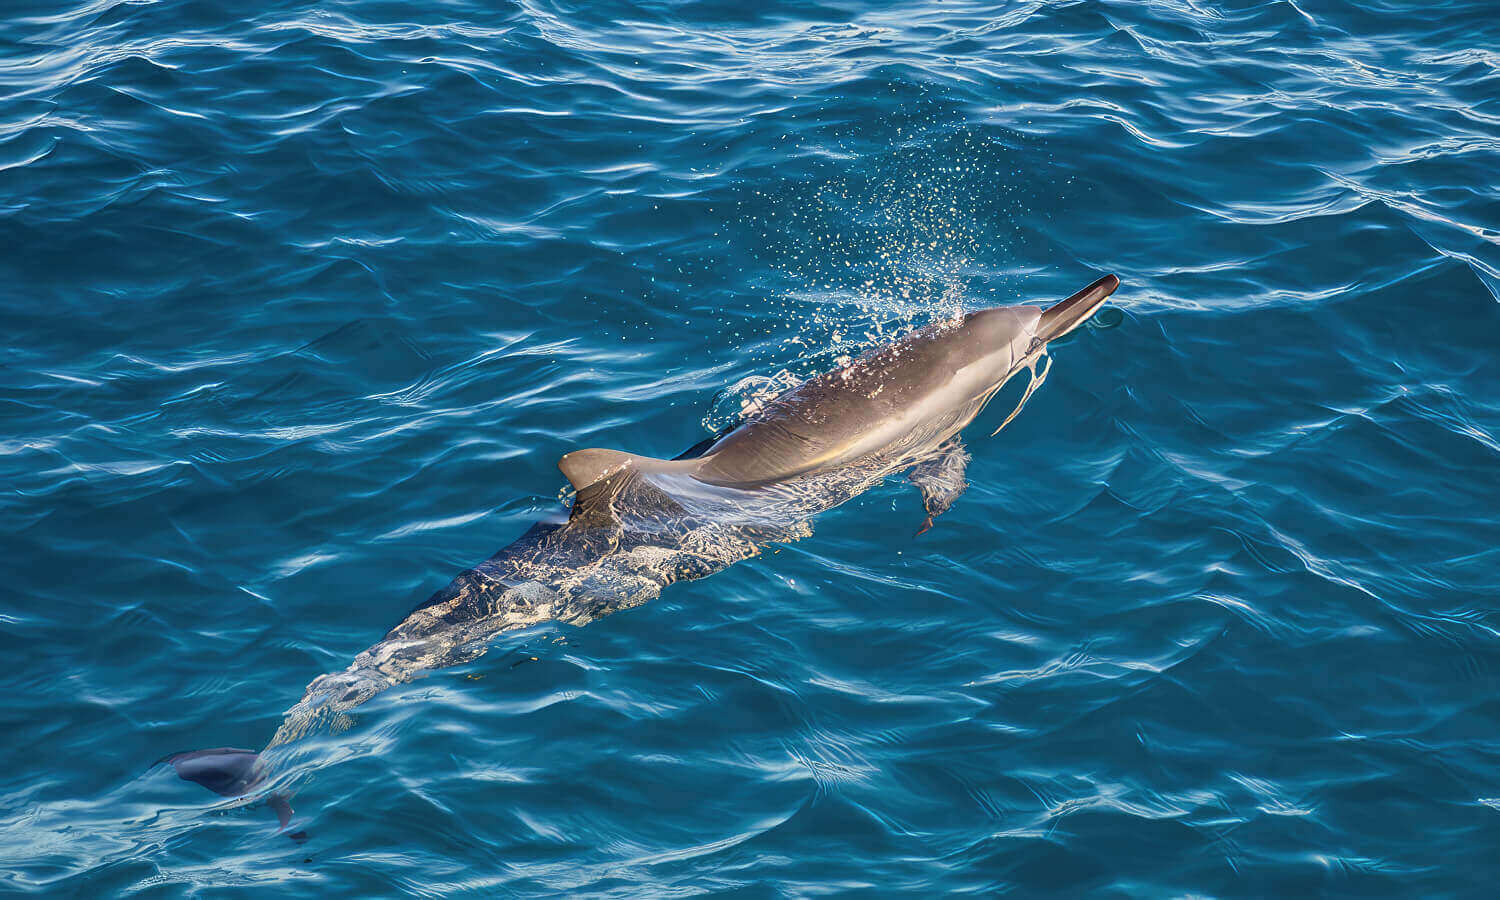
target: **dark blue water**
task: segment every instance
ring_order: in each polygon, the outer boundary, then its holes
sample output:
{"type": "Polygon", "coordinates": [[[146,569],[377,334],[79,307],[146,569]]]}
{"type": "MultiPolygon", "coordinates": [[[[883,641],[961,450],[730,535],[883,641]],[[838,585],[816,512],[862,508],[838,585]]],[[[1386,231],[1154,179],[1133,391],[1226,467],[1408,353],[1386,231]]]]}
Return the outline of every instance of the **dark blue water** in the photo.
{"type": "Polygon", "coordinates": [[[58,895],[288,893],[808,896],[847,892],[1167,895],[1488,895],[1500,866],[1500,18],[1490,0],[1317,2],[817,3],[142,2],[10,0],[0,36],[0,416],[0,888],[58,895]],[[290,843],[265,809],[217,797],[152,763],[178,749],[262,746],[314,676],[341,668],[432,592],[562,506],[558,456],[591,445],[672,457],[725,423],[760,379],[808,373],[952,308],[1059,299],[1106,271],[1123,279],[1110,315],[1056,347],[1053,374],[1016,423],[990,440],[1006,409],[990,409],[969,433],[971,489],[920,539],[920,499],[899,477],[818,518],[813,536],[579,629],[552,624],[499,638],[485,657],[379,695],[343,733],[310,737],[290,778],[306,845],[290,843]]]}

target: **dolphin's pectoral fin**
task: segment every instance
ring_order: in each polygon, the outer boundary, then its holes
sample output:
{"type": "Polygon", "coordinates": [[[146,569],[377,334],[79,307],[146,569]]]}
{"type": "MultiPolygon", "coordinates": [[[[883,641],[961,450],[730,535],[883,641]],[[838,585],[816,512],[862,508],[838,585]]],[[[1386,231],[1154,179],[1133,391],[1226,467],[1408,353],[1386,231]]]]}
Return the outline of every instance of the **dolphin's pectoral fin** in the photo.
{"type": "Polygon", "coordinates": [[[908,473],[907,478],[921,490],[927,517],[916,535],[924,533],[932,527],[934,518],[948,509],[967,487],[966,468],[971,456],[960,440],[954,438],[944,444],[931,456],[917,463],[908,473]]]}

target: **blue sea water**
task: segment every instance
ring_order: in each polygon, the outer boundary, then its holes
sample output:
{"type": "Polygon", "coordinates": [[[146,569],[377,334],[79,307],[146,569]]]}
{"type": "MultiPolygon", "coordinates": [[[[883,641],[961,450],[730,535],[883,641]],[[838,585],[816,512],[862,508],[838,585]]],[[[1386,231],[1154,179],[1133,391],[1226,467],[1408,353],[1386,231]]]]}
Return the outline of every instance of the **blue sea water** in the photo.
{"type": "Polygon", "coordinates": [[[1500,871],[1500,22],[1492,0],[1149,0],[1145,2],[517,2],[8,0],[0,40],[0,589],[0,890],[55,895],[719,895],[1488,896],[1500,871]],[[756,386],[810,372],[953,309],[1059,299],[1106,271],[1123,279],[1107,315],[1058,346],[1048,383],[1002,434],[993,408],[970,431],[970,490],[919,539],[920,499],[899,477],[816,519],[814,535],[581,628],[548,625],[498,638],[486,656],[386,692],[359,709],[349,730],[308,738],[291,779],[304,845],[289,842],[266,809],[216,797],[154,762],[179,749],[263,746],[310,679],[341,668],[432,592],[562,506],[558,456],[591,445],[671,457],[728,423],[756,386]]]}

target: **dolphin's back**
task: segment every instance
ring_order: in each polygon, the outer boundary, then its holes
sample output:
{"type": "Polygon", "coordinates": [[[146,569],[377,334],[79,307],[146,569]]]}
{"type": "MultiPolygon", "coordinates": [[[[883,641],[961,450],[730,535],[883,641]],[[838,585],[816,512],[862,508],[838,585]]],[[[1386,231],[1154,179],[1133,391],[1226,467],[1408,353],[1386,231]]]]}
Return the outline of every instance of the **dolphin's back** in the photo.
{"type": "Polygon", "coordinates": [[[1119,284],[1111,274],[1047,309],[1031,306],[999,307],[971,312],[956,320],[929,325],[842,368],[812,378],[774,400],[762,411],[712,444],[703,455],[667,460],[594,447],[563,455],[558,465],[579,491],[627,468],[646,474],[682,474],[709,484],[728,487],[754,487],[843,466],[866,457],[896,458],[966,426],[996,390],[1046,343],[1074,329],[1093,314],[1119,284]]]}
{"type": "MultiPolygon", "coordinates": [[[[699,462],[692,474],[698,480],[725,486],[754,486],[834,468],[887,450],[894,456],[924,442],[936,432],[964,424],[977,413],[992,386],[989,374],[966,371],[1030,335],[1041,310],[1030,307],[1010,307],[972,313],[961,321],[935,324],[870,353],[844,367],[813,378],[775,399],[760,413],[719,440],[699,462]],[[979,316],[990,316],[980,342],[968,326],[979,316]]],[[[1023,347],[1011,357],[1025,355],[1023,347]]]]}

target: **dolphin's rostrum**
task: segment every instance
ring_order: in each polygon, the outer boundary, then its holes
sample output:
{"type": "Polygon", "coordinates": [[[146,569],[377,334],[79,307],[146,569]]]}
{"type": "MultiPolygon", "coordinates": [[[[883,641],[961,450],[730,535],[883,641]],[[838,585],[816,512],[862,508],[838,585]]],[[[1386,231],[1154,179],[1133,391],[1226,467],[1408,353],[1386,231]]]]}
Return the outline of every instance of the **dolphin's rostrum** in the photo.
{"type": "MultiPolygon", "coordinates": [[[[850,499],[891,474],[904,471],[921,490],[927,515],[919,534],[966,489],[964,470],[970,456],[957,436],[1011,377],[1027,369],[1031,380],[1010,421],[1047,374],[1037,370],[1050,342],[1072,331],[1094,314],[1120,283],[1109,274],[1052,307],[1019,306],[984,309],[927,326],[831,372],[810,379],[779,396],[732,430],[672,461],[605,449],[582,449],[564,455],[558,465],[577,492],[566,522],[540,522],[489,560],[460,575],[359,656],[346,670],[315,678],[262,753],[227,748],[179,753],[167,758],[179,775],[225,796],[248,796],[263,788],[269,766],[262,755],[322,727],[343,727],[348,710],[427,669],[453,665],[479,657],[496,634],[552,621],[576,625],[648,601],[670,583],[710,575],[773,544],[794,541],[811,533],[810,517],[850,499]]],[[[268,798],[285,828],[292,812],[284,794],[268,798]]]]}

